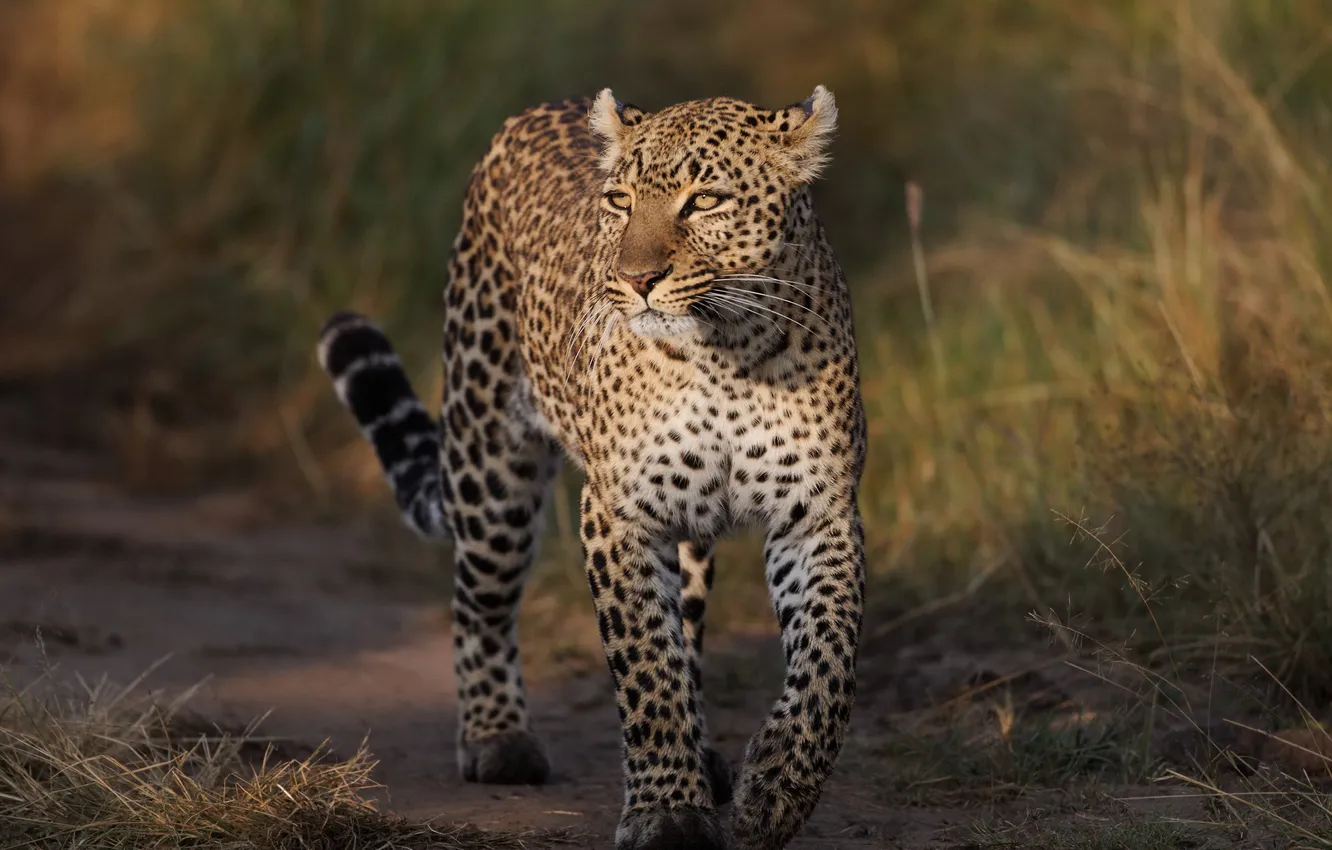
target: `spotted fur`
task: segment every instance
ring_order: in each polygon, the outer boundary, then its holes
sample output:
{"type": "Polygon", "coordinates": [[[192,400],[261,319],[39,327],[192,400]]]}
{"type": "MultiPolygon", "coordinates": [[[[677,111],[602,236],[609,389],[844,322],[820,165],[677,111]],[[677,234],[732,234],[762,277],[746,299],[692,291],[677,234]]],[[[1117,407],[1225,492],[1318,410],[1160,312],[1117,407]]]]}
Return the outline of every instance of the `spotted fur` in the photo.
{"type": "Polygon", "coordinates": [[[424,536],[452,538],[455,557],[453,625],[461,716],[457,751],[463,775],[480,782],[543,782],[549,769],[526,707],[515,625],[516,610],[535,554],[543,503],[563,455],[585,470],[580,523],[587,575],[618,703],[624,742],[625,799],[616,848],[781,848],[808,818],[839,753],[854,699],[864,584],[863,528],[855,497],[864,463],[865,433],[848,287],[811,204],[809,186],[824,165],[837,114],[832,95],[820,86],[809,99],[775,111],[724,97],[679,104],[652,114],[618,102],[607,89],[594,98],[546,104],[508,119],[475,169],[466,196],[445,293],[445,389],[438,424],[420,407],[386,338],[363,317],[340,312],[321,334],[320,360],[377,453],[408,523],[424,536]],[[716,812],[731,795],[732,772],[707,743],[700,679],[704,610],[714,570],[712,543],[740,523],[766,529],[766,574],[788,665],[783,692],[747,749],[735,788],[729,837],[716,812]]]}

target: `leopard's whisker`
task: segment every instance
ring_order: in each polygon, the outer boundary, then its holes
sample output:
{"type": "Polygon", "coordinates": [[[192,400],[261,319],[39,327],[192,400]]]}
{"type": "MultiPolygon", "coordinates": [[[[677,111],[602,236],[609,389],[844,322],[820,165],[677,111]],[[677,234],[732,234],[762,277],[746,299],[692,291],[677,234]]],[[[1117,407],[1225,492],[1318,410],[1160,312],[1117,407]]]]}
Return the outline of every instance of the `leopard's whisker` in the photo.
{"type": "Polygon", "coordinates": [[[588,373],[589,376],[594,376],[604,347],[618,321],[622,317],[622,313],[616,312],[606,322],[599,342],[590,359],[588,373]]]}
{"type": "Polygon", "coordinates": [[[741,293],[752,296],[769,298],[789,304],[797,308],[805,311],[822,320],[824,319],[821,313],[798,302],[765,292],[743,290],[738,288],[722,286],[721,288],[730,293],[741,293]]]}
{"type": "Polygon", "coordinates": [[[563,385],[567,386],[568,380],[581,356],[590,336],[591,329],[606,320],[606,313],[614,312],[614,307],[607,298],[594,303],[586,318],[580,325],[577,334],[579,341],[577,349],[569,358],[566,364],[563,385]]]}
{"type": "MultiPolygon", "coordinates": [[[[738,317],[743,317],[743,314],[734,308],[718,303],[712,303],[704,296],[698,300],[698,306],[713,310],[720,309],[724,309],[728,312],[738,317]]],[[[720,315],[716,315],[716,318],[721,318],[720,315]]]]}
{"type": "Polygon", "coordinates": [[[568,342],[565,349],[565,356],[566,362],[571,358],[573,349],[584,326],[597,302],[593,301],[586,304],[578,314],[574,322],[573,330],[570,332],[568,342]]]}
{"type": "Polygon", "coordinates": [[[776,322],[770,317],[762,314],[741,300],[727,296],[714,290],[704,297],[706,301],[713,302],[719,307],[741,318],[752,316],[776,326],[776,322]]]}
{"type": "MultiPolygon", "coordinates": [[[[709,296],[725,300],[734,299],[731,303],[740,303],[747,307],[765,312],[790,322],[804,329],[809,333],[816,336],[817,332],[803,323],[781,312],[756,303],[750,302],[746,299],[735,295],[718,293],[714,290],[709,296]]],[[[743,292],[743,290],[736,290],[736,292],[743,292]]]]}
{"type": "Polygon", "coordinates": [[[725,280],[751,280],[786,284],[799,287],[808,287],[823,291],[825,287],[803,281],[794,280],[758,273],[728,273],[719,275],[714,279],[725,280]]]}
{"type": "Polygon", "coordinates": [[[598,300],[591,300],[584,308],[580,314],[570,335],[565,354],[566,362],[573,360],[574,349],[602,306],[598,300]]]}
{"type": "Polygon", "coordinates": [[[805,254],[812,253],[813,249],[811,246],[805,245],[798,243],[783,240],[778,243],[782,245],[793,249],[800,254],[805,254]]]}
{"type": "Polygon", "coordinates": [[[798,289],[821,293],[827,292],[827,288],[804,282],[785,279],[765,275],[749,274],[731,274],[719,276],[713,280],[770,282],[789,285],[798,289]]]}
{"type": "MultiPolygon", "coordinates": [[[[715,319],[721,321],[723,317],[719,310],[724,310],[729,314],[742,321],[744,320],[746,314],[735,308],[719,302],[710,301],[704,296],[696,302],[699,308],[708,310],[715,319]]],[[[715,332],[722,336],[726,335],[724,330],[713,324],[712,326],[715,332]]]]}

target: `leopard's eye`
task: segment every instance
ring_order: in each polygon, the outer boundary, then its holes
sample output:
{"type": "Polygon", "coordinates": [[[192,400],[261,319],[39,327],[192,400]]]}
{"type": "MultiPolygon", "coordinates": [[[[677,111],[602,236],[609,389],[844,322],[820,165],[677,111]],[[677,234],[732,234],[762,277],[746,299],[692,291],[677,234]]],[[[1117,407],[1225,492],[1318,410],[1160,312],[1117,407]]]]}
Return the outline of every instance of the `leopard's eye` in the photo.
{"type": "Polygon", "coordinates": [[[693,212],[705,212],[717,208],[727,197],[714,193],[704,192],[692,195],[682,209],[682,215],[688,215],[693,212]]]}
{"type": "Polygon", "coordinates": [[[609,205],[616,210],[627,211],[631,208],[631,198],[627,193],[618,191],[612,191],[606,193],[604,197],[609,205]]]}

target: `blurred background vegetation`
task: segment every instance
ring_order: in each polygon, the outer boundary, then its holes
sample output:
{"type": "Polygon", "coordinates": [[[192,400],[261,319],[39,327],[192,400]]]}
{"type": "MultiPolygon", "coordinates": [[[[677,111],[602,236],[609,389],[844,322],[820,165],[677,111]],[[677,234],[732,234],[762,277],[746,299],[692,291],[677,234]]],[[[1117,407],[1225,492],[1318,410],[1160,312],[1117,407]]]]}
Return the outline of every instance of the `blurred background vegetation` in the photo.
{"type": "MultiPolygon", "coordinates": [[[[842,116],[832,164],[816,198],[853,284],[872,444],[862,497],[880,599],[908,605],[985,591],[1021,610],[1131,623],[1153,610],[1159,623],[1139,640],[1223,663],[1257,654],[1302,693],[1332,696],[1332,298],[1332,215],[1332,7],[1322,0],[826,0],[682,0],[630,3],[607,0],[0,0],[0,380],[7,391],[42,400],[56,426],[119,457],[126,482],[157,489],[261,485],[288,509],[325,510],[362,498],[388,506],[377,468],[313,362],[313,335],[330,310],[353,306],[383,320],[426,395],[437,396],[442,286],[465,178],[502,118],[535,102],[612,87],[621,98],[648,108],[723,93],[778,107],[804,97],[820,82],[835,91],[842,116]],[[925,213],[915,246],[903,203],[908,181],[924,189],[925,213]],[[924,320],[921,292],[932,297],[935,321],[924,320]]],[[[566,540],[572,519],[562,501],[552,526],[566,540]]]]}

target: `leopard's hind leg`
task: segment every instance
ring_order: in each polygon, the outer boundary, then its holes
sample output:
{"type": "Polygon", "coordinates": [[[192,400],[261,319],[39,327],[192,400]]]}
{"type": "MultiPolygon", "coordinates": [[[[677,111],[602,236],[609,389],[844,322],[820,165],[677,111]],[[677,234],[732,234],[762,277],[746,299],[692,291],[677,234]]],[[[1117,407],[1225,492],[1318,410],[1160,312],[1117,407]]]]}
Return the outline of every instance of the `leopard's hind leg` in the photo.
{"type": "Polygon", "coordinates": [[[452,494],[445,511],[454,542],[455,583],[452,607],[455,668],[461,713],[458,734],[458,761],[464,778],[482,783],[537,784],[545,781],[549,772],[547,758],[533,731],[525,695],[517,633],[518,606],[537,551],[543,507],[560,464],[560,449],[517,412],[526,408],[515,401],[525,385],[517,331],[517,275],[499,246],[486,236],[489,194],[469,191],[447,285],[444,353],[446,378],[441,409],[441,457],[445,489],[452,494]]]}
{"type": "Polygon", "coordinates": [[[548,760],[533,731],[525,697],[516,626],[518,606],[537,549],[543,504],[561,462],[558,447],[517,415],[513,401],[524,382],[517,344],[515,274],[491,239],[481,238],[485,217],[474,196],[468,196],[446,291],[445,380],[440,420],[437,424],[420,404],[388,339],[363,316],[342,312],[329,320],[320,338],[319,358],[378,456],[408,524],[423,536],[453,540],[454,575],[453,616],[454,667],[459,698],[458,763],[464,778],[483,783],[540,784],[549,776],[548,760]]]}

